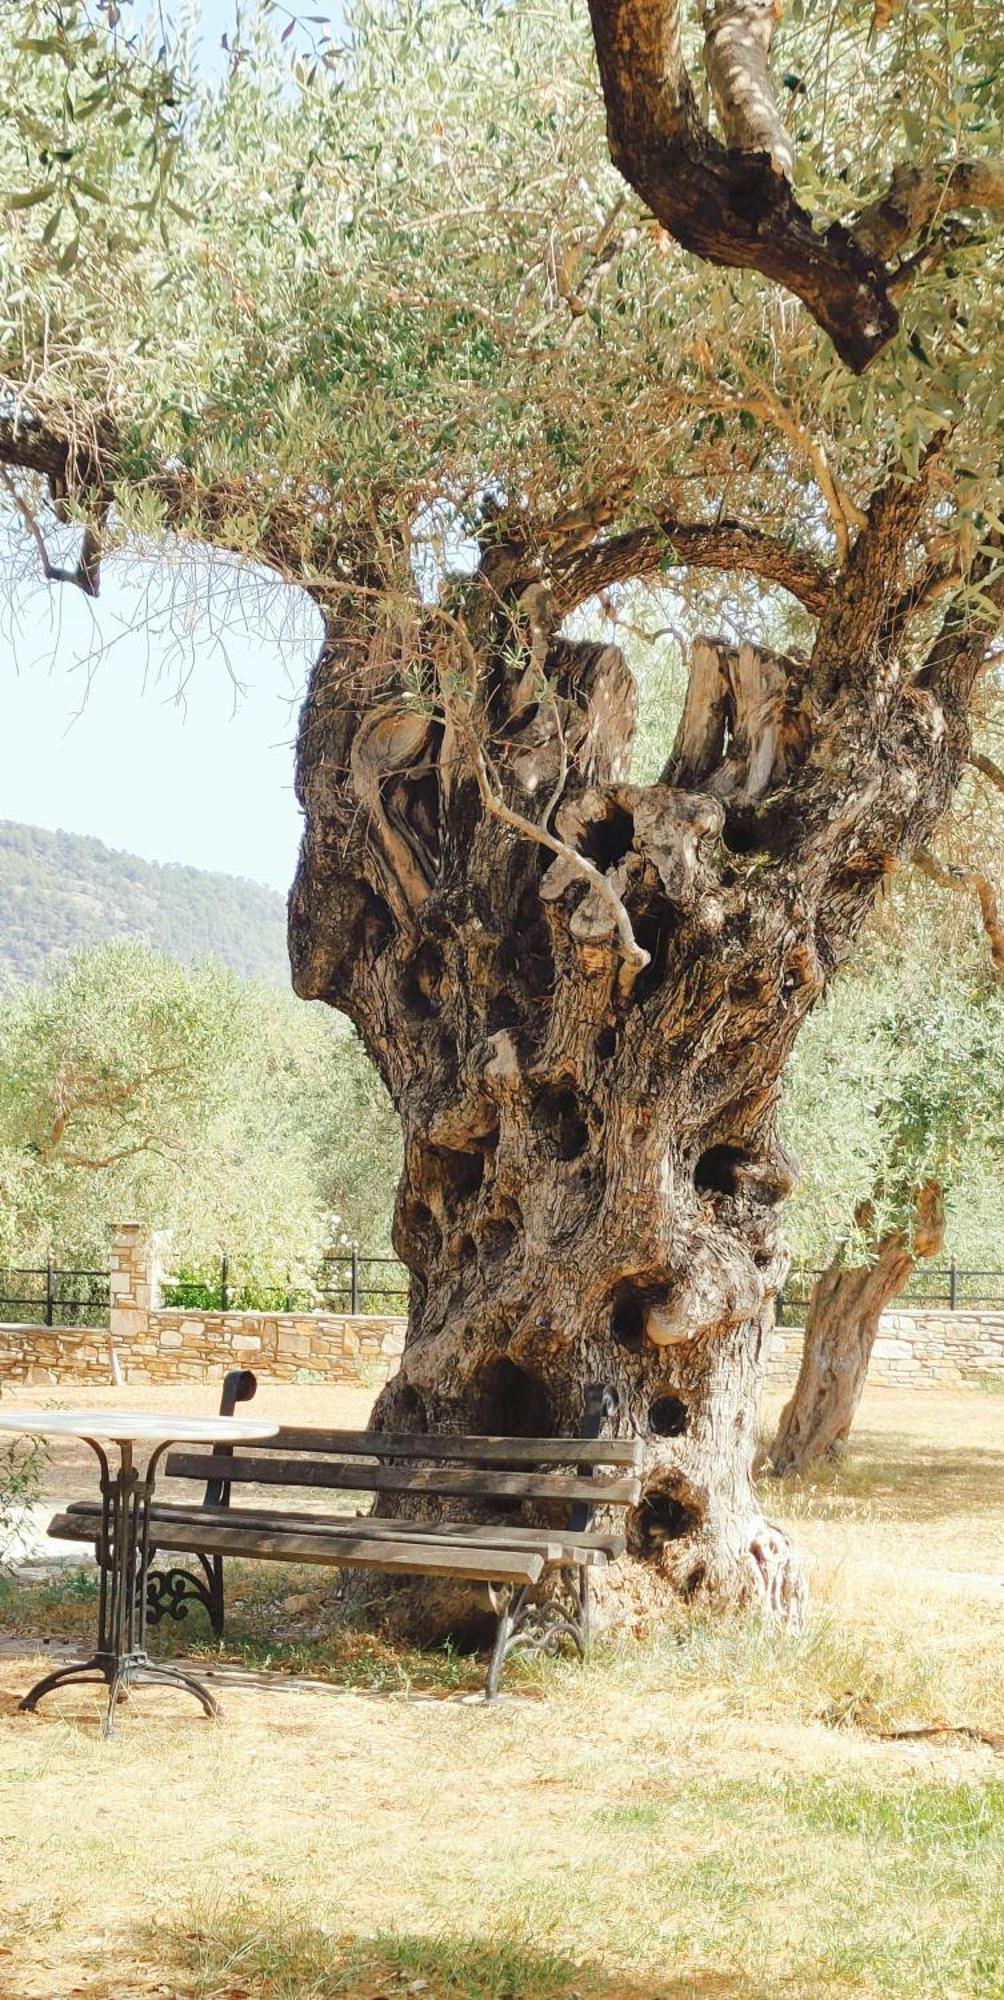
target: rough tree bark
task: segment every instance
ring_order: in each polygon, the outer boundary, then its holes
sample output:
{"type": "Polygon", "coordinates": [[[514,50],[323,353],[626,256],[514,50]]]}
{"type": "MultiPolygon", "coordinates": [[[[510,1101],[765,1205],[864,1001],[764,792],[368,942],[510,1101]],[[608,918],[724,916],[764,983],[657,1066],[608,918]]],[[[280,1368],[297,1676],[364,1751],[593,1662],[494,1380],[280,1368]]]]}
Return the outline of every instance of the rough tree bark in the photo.
{"type": "Polygon", "coordinates": [[[770,1454],[771,1470],[778,1476],[799,1474],[846,1442],[861,1399],[881,1316],[909,1278],[918,1259],[938,1255],[944,1239],[944,1212],[941,1188],[934,1182],[925,1182],[917,1192],[915,1222],[911,1232],[891,1231],[878,1243],[873,1260],[861,1266],[847,1266],[838,1254],[813,1285],[807,1308],[803,1352],[796,1388],[782,1412],[770,1454]]]}
{"type": "MultiPolygon", "coordinates": [[[[373,578],[335,598],[301,722],[297,771],[306,827],[289,920],[296,990],[344,1009],[356,1024],[402,1116],[406,1156],[394,1223],[395,1247],[413,1276],[402,1370],[378,1399],[375,1426],[537,1434],[574,1428],[590,1381],[609,1383],[617,1397],[616,1429],[645,1439],[644,1496],[629,1529],[636,1587],[781,1604],[797,1601],[800,1574],[783,1537],[763,1519],[750,1480],[755,1415],[786,1256],[777,1212],[794,1176],[775,1129],[781,1073],[803,1018],[849,950],[883,876],[941,815],[968,751],[965,705],[986,638],[952,614],[919,673],[903,673],[893,645],[913,536],[931,492],[933,456],[919,479],[881,488],[842,575],[829,583],[811,659],[790,659],[709,639],[694,647],[690,692],[661,783],[640,788],[627,781],[635,692],[618,650],[563,639],[538,565],[496,537],[457,607],[384,615],[373,578]]],[[[758,551],[737,535],[735,564],[776,572],[779,550],[758,551]]],[[[554,549],[547,564],[569,606],[574,565],[554,549]]],[[[582,596],[602,585],[602,544],[583,566],[582,596]]]]}

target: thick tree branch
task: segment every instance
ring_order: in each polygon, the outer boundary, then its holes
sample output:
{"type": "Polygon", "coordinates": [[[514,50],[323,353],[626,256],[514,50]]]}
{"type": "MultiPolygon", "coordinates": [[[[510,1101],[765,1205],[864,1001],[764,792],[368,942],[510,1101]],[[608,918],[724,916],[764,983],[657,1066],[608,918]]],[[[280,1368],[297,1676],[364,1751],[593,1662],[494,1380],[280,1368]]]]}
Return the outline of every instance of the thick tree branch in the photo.
{"type": "Polygon", "coordinates": [[[813,557],[789,548],[781,539],[735,521],[708,524],[679,522],[669,519],[633,530],[566,555],[556,554],[550,564],[551,598],[558,616],[563,617],[582,602],[614,584],[673,567],[698,567],[751,573],[787,589],[815,616],[823,615],[833,586],[827,569],[813,557]]]}
{"type": "Polygon", "coordinates": [[[888,296],[888,276],[882,265],[838,223],[821,233],[795,199],[786,174],[777,171],[769,151],[727,150],[701,125],[679,46],[679,5],[660,5],[658,0],[589,0],[606,113],[611,158],[669,233],[685,248],[725,267],[755,269],[800,297],[851,369],[860,373],[896,332],[899,318],[888,296]]]}
{"type": "Polygon", "coordinates": [[[940,433],[928,450],[916,478],[909,479],[897,472],[876,491],[868,510],[867,521],[846,562],[828,608],[820,623],[813,655],[811,685],[818,705],[827,706],[844,680],[874,673],[879,644],[888,620],[890,597],[895,594],[906,551],[922,519],[944,435],[940,433]]]}
{"type": "Polygon", "coordinates": [[[862,373],[899,330],[896,296],[903,288],[903,272],[889,269],[887,260],[940,217],[963,208],[1004,212],[1004,163],[996,160],[899,167],[887,194],[863,209],[853,229],[834,222],[825,230],[796,200],[789,180],[793,155],[771,89],[767,60],[777,11],[773,0],[709,0],[704,12],[705,62],[728,146],[721,145],[704,126],[682,56],[679,0],[589,0],[605,110],[611,159],[660,222],[683,247],[721,266],[754,270],[799,296],[852,371],[862,373]]]}

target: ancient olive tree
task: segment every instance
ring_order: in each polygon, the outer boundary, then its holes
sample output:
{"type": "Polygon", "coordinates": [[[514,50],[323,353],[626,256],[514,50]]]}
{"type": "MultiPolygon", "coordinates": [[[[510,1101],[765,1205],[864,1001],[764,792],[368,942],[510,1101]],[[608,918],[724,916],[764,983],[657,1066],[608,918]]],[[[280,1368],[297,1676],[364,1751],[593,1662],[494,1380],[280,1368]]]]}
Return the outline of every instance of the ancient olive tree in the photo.
{"type": "Polygon", "coordinates": [[[286,63],[262,27],[247,33],[219,90],[188,83],[184,50],[133,52],[177,80],[155,103],[121,100],[129,53],[113,11],[74,0],[59,35],[27,37],[0,58],[29,81],[31,110],[5,144],[2,456],[11,495],[47,566],[96,589],[103,548],[183,537],[253,563],[311,594],[324,630],[300,721],[297,781],[306,824],[289,925],[296,990],[348,1013],[391,1092],[404,1132],[394,1240],[413,1276],[406,1358],[374,1413],[377,1426],[565,1432],[579,1421],[587,1383],[610,1385],[618,1427],[645,1439],[644,1495],[630,1533],[654,1587],[783,1604],[798,1595],[798,1562],[761,1514],[749,1479],[755,1413],[785,1254],[779,1211],[795,1175],[775,1125],[781,1076],[802,1022],[853,944],[885,874],[936,827],[969,756],[971,707],[1001,620],[1001,78],[995,9],[981,0],[888,9],[871,37],[867,7],[801,0],[778,30],[764,0],[711,0],[699,25],[670,0],[593,0],[592,29],[580,5],[444,0],[358,7],[345,45],[286,63]],[[688,690],[656,783],[631,777],[635,691],[623,657],[588,610],[635,578],[672,582],[693,641],[688,690]],[[700,634],[703,579],[729,577],[734,641],[700,634]],[[54,547],[45,505],[82,530],[78,561],[54,547]],[[791,645],[763,643],[787,604],[791,645]],[[704,61],[718,131],[701,110],[704,61]]]}

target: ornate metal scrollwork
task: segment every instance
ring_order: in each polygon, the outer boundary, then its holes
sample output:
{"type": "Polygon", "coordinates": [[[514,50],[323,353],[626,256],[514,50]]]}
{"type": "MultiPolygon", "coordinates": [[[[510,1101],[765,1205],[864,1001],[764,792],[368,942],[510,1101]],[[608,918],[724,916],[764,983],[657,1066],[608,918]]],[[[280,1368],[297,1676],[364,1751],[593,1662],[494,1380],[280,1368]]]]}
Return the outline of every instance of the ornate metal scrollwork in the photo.
{"type": "Polygon", "coordinates": [[[178,1622],[187,1618],[189,1603],[199,1603],[207,1613],[214,1631],[218,1634],[222,1629],[222,1593],[213,1566],[208,1558],[198,1555],[204,1576],[182,1567],[149,1571],[147,1577],[147,1623],[154,1627],[167,1616],[178,1622]]]}
{"type": "Polygon", "coordinates": [[[500,1620],[486,1686],[487,1699],[494,1698],[505,1662],[516,1649],[556,1657],[564,1641],[569,1639],[583,1659],[589,1645],[589,1611],[588,1570],[584,1567],[562,1569],[547,1579],[547,1596],[538,1596],[539,1586],[528,1585],[516,1591],[509,1587],[488,1585],[489,1599],[500,1620]]]}

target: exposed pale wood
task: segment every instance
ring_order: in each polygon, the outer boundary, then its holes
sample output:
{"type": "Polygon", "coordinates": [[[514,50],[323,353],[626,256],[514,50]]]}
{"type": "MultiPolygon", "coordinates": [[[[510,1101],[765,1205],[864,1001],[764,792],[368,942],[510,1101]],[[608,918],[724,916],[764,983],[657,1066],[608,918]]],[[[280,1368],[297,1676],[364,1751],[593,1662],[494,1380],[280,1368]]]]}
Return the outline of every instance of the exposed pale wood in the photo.
{"type": "Polygon", "coordinates": [[[666,776],[676,786],[704,786],[717,798],[754,802],[783,781],[804,757],[810,742],[810,715],[805,693],[807,665],[804,659],[748,643],[735,646],[720,638],[701,636],[694,640],[685,702],[666,776]]]}
{"type": "Polygon", "coordinates": [[[432,1495],[466,1495],[487,1500],[498,1498],[584,1500],[597,1504],[634,1504],[641,1494],[638,1478],[621,1478],[608,1481],[577,1478],[569,1475],[439,1469],[426,1466],[404,1468],[334,1460],[325,1462],[209,1455],[202,1459],[186,1453],[169,1456],[165,1470],[168,1476],[240,1480],[263,1484],[287,1484],[358,1491],[426,1493],[432,1495]]]}
{"type": "Polygon", "coordinates": [[[724,642],[698,636],[693,643],[686,693],[667,773],[672,774],[672,781],[682,786],[698,787],[707,779],[721,761],[724,751],[727,710],[725,678],[720,664],[724,642]]]}
{"type": "Polygon", "coordinates": [[[794,153],[777,106],[767,64],[771,45],[782,9],[777,0],[711,0],[702,15],[705,34],[704,62],[723,132],[729,146],[741,151],[767,153],[775,170],[790,178],[794,170],[794,153]]]}
{"type": "Polygon", "coordinates": [[[445,1460],[479,1465],[517,1468],[530,1465],[639,1467],[643,1448],[639,1439],[512,1438],[327,1430],[311,1427],[279,1426],[268,1436],[267,1450],[324,1453],[338,1457],[360,1456],[392,1460],[445,1460]]]}

